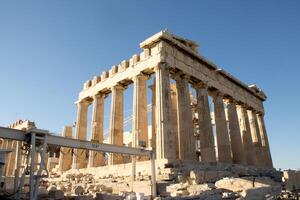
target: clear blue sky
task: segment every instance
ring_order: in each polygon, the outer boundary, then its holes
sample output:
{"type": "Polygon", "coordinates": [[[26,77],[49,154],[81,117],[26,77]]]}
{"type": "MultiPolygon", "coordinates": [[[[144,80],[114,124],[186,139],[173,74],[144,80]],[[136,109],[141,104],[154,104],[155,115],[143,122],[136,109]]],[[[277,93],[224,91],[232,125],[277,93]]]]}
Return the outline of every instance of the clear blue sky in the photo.
{"type": "Polygon", "coordinates": [[[125,59],[129,58],[135,53],[140,52],[139,43],[156,32],[166,28],[176,34],[200,42],[200,53],[247,84],[257,83],[266,93],[269,99],[265,102],[267,128],[275,167],[279,168],[300,168],[300,133],[299,129],[300,119],[300,107],[299,103],[300,95],[300,1],[170,1],[84,1],[64,1],[60,0],[46,1],[0,1],[0,125],[5,126],[17,119],[29,119],[35,121],[39,128],[47,129],[59,133],[64,125],[75,122],[76,108],[74,104],[85,81],[125,59]]]}

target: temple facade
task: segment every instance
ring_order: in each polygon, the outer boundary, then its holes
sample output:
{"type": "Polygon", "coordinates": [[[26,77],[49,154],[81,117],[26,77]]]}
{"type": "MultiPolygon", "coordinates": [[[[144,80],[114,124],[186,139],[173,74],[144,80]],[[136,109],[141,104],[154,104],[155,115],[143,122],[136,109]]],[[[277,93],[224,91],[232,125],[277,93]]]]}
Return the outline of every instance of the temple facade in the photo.
{"type": "MultiPolygon", "coordinates": [[[[116,145],[124,145],[124,93],[129,85],[133,84],[132,121],[132,139],[131,146],[141,148],[148,148],[155,151],[157,160],[162,159],[172,161],[177,160],[191,162],[236,164],[254,166],[258,168],[273,168],[268,138],[264,121],[264,110],[263,103],[266,99],[264,92],[255,85],[247,85],[203,57],[197,50],[198,45],[194,42],[174,35],[166,31],[161,31],[139,44],[143,52],[134,55],[129,60],[125,60],[90,80],[86,81],[76,103],[77,107],[77,115],[75,131],[75,139],[87,140],[87,132],[90,131],[92,141],[103,144],[104,136],[104,100],[111,94],[109,132],[108,143],[116,145]],[[88,107],[92,106],[91,129],[87,131],[88,107]],[[151,95],[151,121],[147,111],[147,95],[151,95]],[[146,82],[151,79],[152,83],[149,88],[146,82]],[[152,126],[151,133],[147,132],[149,126],[152,126]]],[[[124,156],[117,154],[110,154],[106,163],[104,154],[90,151],[87,160],[85,150],[74,150],[73,154],[63,153],[60,158],[60,169],[66,170],[71,168],[76,169],[120,164],[124,163],[124,156]]],[[[67,138],[72,136],[72,128],[64,128],[64,134],[67,138]]]]}

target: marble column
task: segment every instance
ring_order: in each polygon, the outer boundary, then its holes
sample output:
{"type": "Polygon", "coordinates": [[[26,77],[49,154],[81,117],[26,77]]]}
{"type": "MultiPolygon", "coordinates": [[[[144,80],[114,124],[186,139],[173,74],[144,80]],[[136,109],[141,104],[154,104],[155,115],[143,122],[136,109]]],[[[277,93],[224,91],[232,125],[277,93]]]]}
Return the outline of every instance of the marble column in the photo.
{"type": "MultiPolygon", "coordinates": [[[[92,142],[99,143],[103,143],[103,128],[104,108],[104,94],[97,94],[93,96],[93,108],[92,112],[91,129],[91,138],[92,142]]],[[[100,166],[104,164],[104,161],[103,152],[95,151],[89,151],[89,156],[88,167],[96,167],[100,166]]]]}
{"type": "Polygon", "coordinates": [[[251,134],[253,145],[254,152],[255,158],[255,166],[259,167],[263,167],[262,153],[262,147],[260,134],[257,120],[256,116],[256,112],[253,110],[248,110],[248,115],[250,124],[251,134]]]}
{"type": "MultiPolygon", "coordinates": [[[[87,114],[88,110],[89,102],[85,101],[81,101],[77,103],[77,116],[75,132],[75,138],[77,139],[86,140],[87,128],[87,114]]],[[[73,158],[73,164],[72,168],[75,169],[80,169],[86,167],[87,163],[86,152],[85,150],[78,149],[74,149],[73,158]]]]}
{"type": "Polygon", "coordinates": [[[176,85],[175,83],[171,83],[170,85],[171,105],[171,116],[175,116],[172,119],[171,124],[172,122],[172,129],[175,139],[174,137],[176,154],[176,159],[179,159],[179,145],[178,132],[178,128],[177,107],[178,102],[176,85]]]}
{"type": "Polygon", "coordinates": [[[194,85],[194,87],[196,91],[197,100],[197,104],[196,111],[198,115],[199,133],[200,145],[201,157],[201,161],[206,162],[216,162],[216,158],[215,145],[213,132],[212,127],[210,111],[208,96],[207,86],[205,84],[199,83],[194,85]]]}
{"type": "Polygon", "coordinates": [[[233,163],[238,164],[245,164],[245,163],[242,140],[241,135],[238,117],[237,113],[236,102],[235,100],[231,99],[227,99],[227,110],[229,125],[229,132],[231,145],[232,155],[232,159],[233,163]]]}
{"type": "Polygon", "coordinates": [[[240,104],[236,107],[238,108],[238,113],[240,124],[240,128],[242,137],[244,154],[245,160],[247,165],[253,165],[255,164],[254,155],[253,144],[252,140],[251,135],[250,125],[246,106],[242,104],[240,104]]]}
{"type": "Polygon", "coordinates": [[[262,145],[262,149],[264,153],[264,166],[267,168],[273,168],[273,164],[271,155],[270,150],[268,138],[264,121],[264,115],[262,113],[258,113],[260,114],[257,114],[257,119],[259,127],[261,139],[262,145]]]}
{"type": "MultiPolygon", "coordinates": [[[[119,84],[112,87],[111,109],[110,114],[110,122],[109,143],[115,145],[123,146],[123,123],[124,119],[123,104],[123,95],[124,87],[119,84]]],[[[123,156],[120,154],[112,153],[111,152],[108,160],[108,164],[110,165],[119,164],[123,163],[123,156]]]]}
{"type": "Polygon", "coordinates": [[[178,139],[179,159],[182,160],[197,161],[198,159],[196,153],[195,141],[194,130],[192,115],[192,111],[191,104],[188,81],[189,81],[189,77],[184,75],[175,75],[176,86],[177,100],[177,119],[178,127],[177,125],[178,139]]]}
{"type": "Polygon", "coordinates": [[[226,163],[230,163],[232,162],[231,155],[231,151],[229,137],[228,131],[227,124],[224,107],[223,96],[222,94],[218,92],[214,92],[213,96],[214,108],[215,121],[216,127],[216,131],[218,155],[218,161],[221,162],[226,163]]]}
{"type": "MultiPolygon", "coordinates": [[[[59,171],[63,172],[68,170],[71,169],[72,163],[72,149],[64,147],[61,147],[60,151],[59,162],[59,171]]],[[[62,134],[62,137],[68,138],[72,138],[72,127],[70,126],[64,126],[62,134]]]]}
{"type": "Polygon", "coordinates": [[[133,105],[132,132],[133,136],[132,146],[134,147],[138,147],[140,142],[144,143],[146,148],[147,147],[149,146],[148,141],[148,123],[147,102],[147,95],[146,84],[148,77],[145,75],[140,74],[133,78],[134,83],[133,94],[133,105]]]}
{"type": "Polygon", "coordinates": [[[176,153],[175,148],[176,150],[175,137],[174,133],[172,130],[172,123],[170,93],[170,81],[169,72],[166,64],[161,63],[155,68],[156,80],[156,129],[157,133],[156,144],[156,155],[157,159],[176,159],[176,153]]]}
{"type": "MultiPolygon", "coordinates": [[[[141,74],[136,76],[133,79],[134,84],[133,93],[133,108],[132,129],[132,146],[135,147],[149,147],[148,130],[148,122],[147,101],[147,82],[148,76],[146,75],[141,74]]],[[[139,160],[148,160],[148,158],[144,156],[143,157],[139,157],[138,161],[139,160]]]]}
{"type": "Polygon", "coordinates": [[[151,89],[152,97],[151,101],[152,103],[152,108],[151,106],[152,114],[152,125],[151,130],[152,128],[151,143],[151,149],[154,151],[156,151],[156,116],[155,112],[156,108],[156,92],[155,79],[154,77],[153,83],[149,88],[151,89]]]}

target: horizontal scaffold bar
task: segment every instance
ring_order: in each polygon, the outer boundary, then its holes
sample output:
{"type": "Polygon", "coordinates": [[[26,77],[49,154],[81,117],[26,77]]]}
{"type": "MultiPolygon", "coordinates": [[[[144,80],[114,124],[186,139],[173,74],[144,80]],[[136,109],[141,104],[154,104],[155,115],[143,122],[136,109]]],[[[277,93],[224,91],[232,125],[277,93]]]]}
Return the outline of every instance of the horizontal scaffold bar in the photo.
{"type": "Polygon", "coordinates": [[[0,127],[0,138],[16,140],[21,141],[26,141],[29,135],[33,133],[37,134],[42,134],[46,136],[47,137],[46,141],[48,146],[56,146],[65,147],[69,148],[82,149],[112,153],[116,153],[134,155],[148,156],[150,157],[152,153],[152,151],[144,149],[128,147],[124,146],[119,146],[108,144],[99,143],[88,141],[68,138],[57,136],[46,131],[37,129],[33,129],[29,131],[25,131],[13,129],[8,128],[0,127]]]}

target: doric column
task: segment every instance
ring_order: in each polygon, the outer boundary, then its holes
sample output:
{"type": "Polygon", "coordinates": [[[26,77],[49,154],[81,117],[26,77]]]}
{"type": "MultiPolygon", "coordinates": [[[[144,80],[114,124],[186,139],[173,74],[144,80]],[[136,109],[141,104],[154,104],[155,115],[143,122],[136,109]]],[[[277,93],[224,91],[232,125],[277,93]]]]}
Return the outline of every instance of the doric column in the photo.
{"type": "Polygon", "coordinates": [[[151,101],[152,103],[152,108],[151,106],[152,112],[152,131],[151,142],[150,146],[151,144],[151,149],[154,151],[156,151],[156,116],[155,112],[156,108],[156,92],[155,79],[154,77],[153,83],[149,88],[151,89],[152,97],[151,101]]]}
{"type": "Polygon", "coordinates": [[[246,164],[250,165],[254,165],[254,157],[253,142],[252,142],[250,126],[249,120],[247,112],[247,108],[243,104],[239,104],[238,107],[238,113],[240,124],[240,128],[242,137],[244,154],[246,164]]]}
{"type": "MultiPolygon", "coordinates": [[[[77,139],[86,140],[87,126],[87,115],[88,107],[89,103],[86,101],[81,101],[77,103],[77,118],[76,122],[75,139],[77,139]]],[[[78,169],[86,167],[87,162],[85,150],[78,149],[74,149],[73,161],[73,165],[72,168],[74,169],[78,169]]]]}
{"type": "Polygon", "coordinates": [[[171,104],[171,116],[175,116],[172,119],[171,124],[172,122],[172,130],[175,137],[174,140],[176,148],[175,147],[176,153],[176,159],[179,159],[179,145],[178,134],[178,130],[177,107],[178,102],[176,85],[175,83],[171,83],[170,86],[171,104]]]}
{"type": "MultiPolygon", "coordinates": [[[[135,147],[140,147],[140,146],[142,142],[144,147],[149,147],[148,132],[148,123],[147,102],[147,82],[148,76],[142,74],[135,76],[133,79],[134,84],[133,93],[133,108],[132,129],[132,146],[135,147]]],[[[148,160],[148,158],[146,157],[140,157],[139,160],[148,160]]]]}
{"type": "Polygon", "coordinates": [[[147,103],[147,95],[146,82],[148,78],[146,75],[140,74],[133,78],[134,85],[133,92],[133,103],[132,134],[132,139],[133,137],[132,145],[133,147],[137,147],[139,146],[139,142],[141,142],[145,143],[146,148],[147,147],[149,146],[148,141],[148,124],[147,103]]]}
{"type": "Polygon", "coordinates": [[[214,106],[214,113],[215,117],[216,131],[218,155],[218,160],[219,162],[230,163],[232,162],[231,155],[231,151],[228,131],[226,118],[225,113],[223,100],[223,96],[222,94],[218,92],[214,92],[213,96],[214,106]]]}
{"type": "Polygon", "coordinates": [[[239,124],[237,113],[236,105],[236,101],[232,99],[227,99],[227,111],[229,123],[229,132],[231,145],[232,155],[232,159],[233,163],[240,164],[245,164],[244,154],[243,149],[241,134],[239,124]]]}
{"type": "Polygon", "coordinates": [[[178,141],[179,159],[182,160],[187,160],[194,161],[198,160],[196,153],[195,140],[193,124],[191,103],[189,89],[188,80],[189,82],[189,77],[184,75],[183,76],[175,75],[176,84],[177,102],[177,113],[178,141]]]}
{"type": "MultiPolygon", "coordinates": [[[[94,96],[93,97],[93,106],[92,115],[91,130],[91,134],[92,142],[101,143],[103,143],[103,128],[104,108],[104,94],[98,94],[94,96]]],[[[103,152],[89,151],[89,158],[88,167],[96,167],[100,166],[104,164],[103,152]]]]}
{"type": "Polygon", "coordinates": [[[198,115],[199,133],[200,141],[201,161],[206,162],[216,162],[216,158],[215,145],[213,132],[212,127],[210,111],[208,96],[207,86],[205,84],[199,83],[200,84],[195,84],[194,87],[196,91],[197,101],[197,106],[196,111],[198,115]]]}
{"type": "Polygon", "coordinates": [[[260,114],[257,114],[257,119],[259,127],[261,139],[263,152],[264,152],[264,159],[265,163],[264,166],[268,168],[273,168],[272,158],[271,156],[269,144],[268,138],[264,121],[264,115],[262,113],[258,113],[260,114]]]}
{"type": "Polygon", "coordinates": [[[263,167],[262,154],[263,153],[262,150],[261,139],[258,124],[256,116],[256,112],[253,110],[248,110],[248,114],[250,125],[252,139],[254,151],[255,157],[255,166],[259,167],[263,167]]]}
{"type": "MultiPolygon", "coordinates": [[[[123,107],[123,94],[124,88],[123,86],[118,84],[112,87],[111,109],[110,116],[110,122],[109,143],[115,145],[123,146],[123,122],[124,118],[123,107]]],[[[111,153],[109,157],[108,164],[110,165],[123,163],[123,159],[122,155],[113,153],[111,153]]]]}
{"type": "Polygon", "coordinates": [[[176,138],[172,130],[172,125],[171,127],[172,122],[170,96],[170,83],[169,72],[165,64],[160,63],[155,69],[156,77],[156,130],[157,134],[156,143],[156,159],[176,159],[176,151],[175,153],[176,145],[174,139],[176,138]]]}
{"type": "MultiPolygon", "coordinates": [[[[62,146],[60,150],[59,163],[59,171],[63,172],[69,170],[71,168],[72,162],[72,149],[63,147],[62,146]]],[[[72,138],[72,127],[70,126],[64,126],[62,134],[62,136],[68,138],[72,138]]]]}

